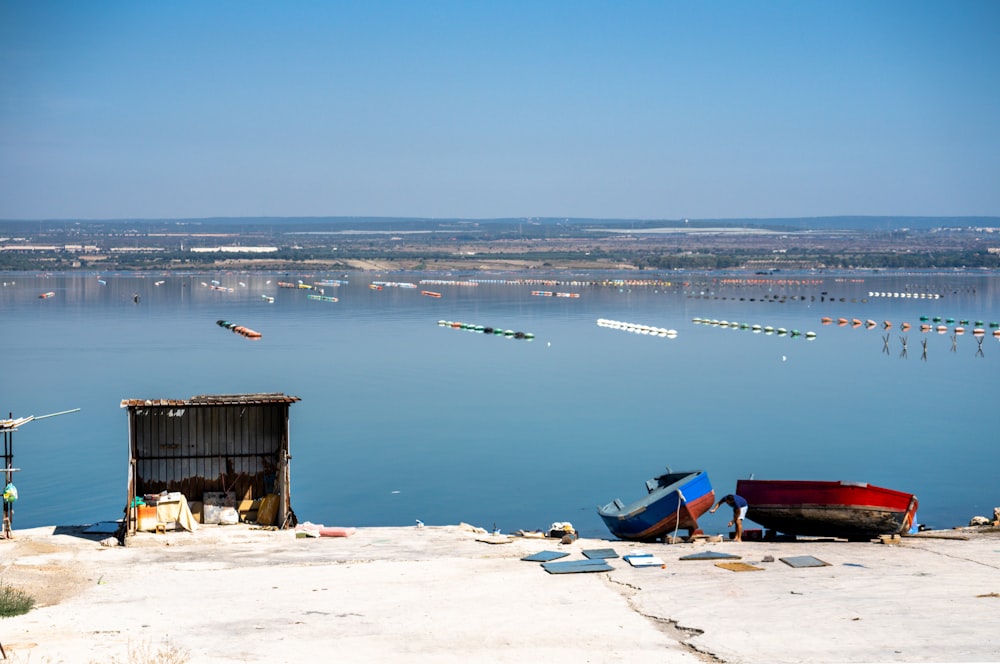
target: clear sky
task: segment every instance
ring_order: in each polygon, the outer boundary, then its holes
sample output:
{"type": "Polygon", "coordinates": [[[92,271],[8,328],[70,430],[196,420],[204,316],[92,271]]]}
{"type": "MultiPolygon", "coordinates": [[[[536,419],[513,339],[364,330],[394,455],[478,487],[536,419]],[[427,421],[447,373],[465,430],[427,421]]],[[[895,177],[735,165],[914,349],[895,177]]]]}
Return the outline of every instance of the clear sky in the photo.
{"type": "Polygon", "coordinates": [[[323,216],[687,218],[855,215],[1000,215],[1000,2],[992,0],[669,1],[288,1],[143,2],[0,0],[0,219],[226,216],[323,216]]]}

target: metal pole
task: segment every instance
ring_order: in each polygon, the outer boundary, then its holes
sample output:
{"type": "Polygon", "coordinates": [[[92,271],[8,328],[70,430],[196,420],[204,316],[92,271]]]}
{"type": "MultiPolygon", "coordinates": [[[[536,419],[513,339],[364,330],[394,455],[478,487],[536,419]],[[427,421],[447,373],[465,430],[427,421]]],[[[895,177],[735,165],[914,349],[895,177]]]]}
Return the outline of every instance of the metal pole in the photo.
{"type": "MultiPolygon", "coordinates": [[[[14,420],[12,412],[9,413],[9,419],[4,422],[3,432],[4,436],[4,466],[3,470],[5,478],[4,487],[12,482],[12,473],[20,470],[13,467],[13,432],[17,431],[18,427],[29,422],[55,416],[77,412],[81,409],[77,408],[39,416],[29,416],[18,421],[14,420]]],[[[7,539],[12,538],[13,504],[3,500],[3,536],[7,539]]]]}
{"type": "MultiPolygon", "coordinates": [[[[13,472],[12,431],[4,430],[4,466],[5,486],[11,482],[13,472]]],[[[13,505],[5,500],[3,502],[3,537],[9,540],[12,536],[12,523],[13,505]]],[[[13,420],[12,412],[9,419],[13,420]]]]}

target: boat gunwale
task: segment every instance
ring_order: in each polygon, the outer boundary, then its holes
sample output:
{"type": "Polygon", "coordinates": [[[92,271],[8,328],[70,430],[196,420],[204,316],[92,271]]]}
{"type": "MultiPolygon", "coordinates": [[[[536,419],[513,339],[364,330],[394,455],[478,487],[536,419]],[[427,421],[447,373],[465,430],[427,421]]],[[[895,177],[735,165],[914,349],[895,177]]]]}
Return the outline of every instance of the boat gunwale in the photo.
{"type": "Polygon", "coordinates": [[[658,487],[644,496],[634,501],[625,504],[620,508],[616,506],[614,500],[598,509],[599,516],[624,520],[642,513],[652,505],[658,502],[668,495],[676,492],[700,476],[707,473],[702,470],[695,471],[681,471],[666,473],[666,475],[677,475],[682,477],[668,485],[658,487]]]}

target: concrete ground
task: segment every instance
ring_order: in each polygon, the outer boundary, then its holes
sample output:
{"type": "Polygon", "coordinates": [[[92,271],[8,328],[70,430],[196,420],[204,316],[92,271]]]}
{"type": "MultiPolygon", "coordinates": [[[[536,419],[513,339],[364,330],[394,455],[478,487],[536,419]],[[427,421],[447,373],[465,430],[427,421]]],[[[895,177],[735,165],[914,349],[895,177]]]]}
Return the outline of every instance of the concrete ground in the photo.
{"type": "Polygon", "coordinates": [[[106,547],[79,528],[40,528],[15,532],[15,539],[0,541],[0,583],[30,592],[38,606],[25,615],[0,620],[0,640],[11,662],[306,662],[310,661],[449,662],[998,662],[1000,657],[1000,534],[996,529],[944,531],[904,538],[897,544],[832,541],[654,544],[588,539],[562,544],[556,539],[489,537],[466,526],[363,528],[347,538],[296,538],[294,533],[239,526],[204,526],[196,532],[140,533],[125,547],[106,547]],[[612,571],[550,575],[537,563],[519,559],[542,550],[570,553],[562,561],[583,560],[582,550],[613,549],[612,571]],[[732,572],[710,560],[680,561],[680,557],[708,551],[731,554],[758,569],[732,572]],[[640,550],[660,557],[663,566],[633,567],[621,557],[640,550]],[[828,565],[794,568],[780,559],[811,556],[828,565]]]}

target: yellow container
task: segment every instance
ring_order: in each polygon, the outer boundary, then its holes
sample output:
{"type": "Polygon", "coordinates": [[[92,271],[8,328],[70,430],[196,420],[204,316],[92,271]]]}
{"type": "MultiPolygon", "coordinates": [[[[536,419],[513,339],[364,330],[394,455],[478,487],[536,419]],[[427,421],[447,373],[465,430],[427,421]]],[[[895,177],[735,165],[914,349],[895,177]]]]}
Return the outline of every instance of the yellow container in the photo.
{"type": "Polygon", "coordinates": [[[263,497],[258,510],[257,523],[263,525],[274,525],[274,520],[277,515],[279,496],[276,494],[270,494],[263,497]]]}
{"type": "Polygon", "coordinates": [[[157,509],[155,506],[143,506],[137,506],[137,529],[141,531],[154,531],[158,522],[157,509]]]}

